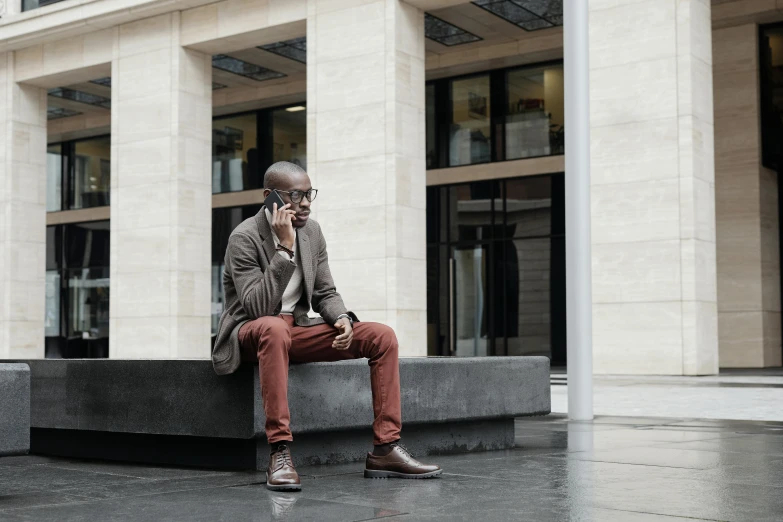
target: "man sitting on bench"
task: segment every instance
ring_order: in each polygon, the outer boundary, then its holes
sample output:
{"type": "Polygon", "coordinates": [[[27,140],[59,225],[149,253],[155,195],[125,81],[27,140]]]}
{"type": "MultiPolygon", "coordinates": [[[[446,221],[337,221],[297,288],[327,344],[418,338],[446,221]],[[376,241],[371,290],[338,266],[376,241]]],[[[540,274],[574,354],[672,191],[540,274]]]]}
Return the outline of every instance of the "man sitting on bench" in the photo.
{"type": "Polygon", "coordinates": [[[292,441],[287,395],[289,363],[326,362],[360,358],[369,358],[374,420],[374,450],[367,456],[364,476],[368,478],[429,478],[441,475],[441,467],[419,463],[400,443],[401,417],[398,344],[394,331],[386,325],[360,321],[345,306],[335,287],[329,268],[325,241],[319,225],[309,218],[311,204],[317,193],[304,169],[289,162],[276,162],[266,172],[264,178],[264,198],[275,189],[285,203],[281,208],[264,206],[255,216],[244,221],[232,233],[229,239],[223,276],[225,309],[220,319],[212,358],[215,372],[222,375],[236,371],[241,361],[258,362],[266,422],[265,429],[271,452],[267,475],[267,487],[272,490],[301,490],[301,483],[293,464],[289,445],[292,441]],[[322,317],[314,318],[307,316],[311,306],[322,317]]]}

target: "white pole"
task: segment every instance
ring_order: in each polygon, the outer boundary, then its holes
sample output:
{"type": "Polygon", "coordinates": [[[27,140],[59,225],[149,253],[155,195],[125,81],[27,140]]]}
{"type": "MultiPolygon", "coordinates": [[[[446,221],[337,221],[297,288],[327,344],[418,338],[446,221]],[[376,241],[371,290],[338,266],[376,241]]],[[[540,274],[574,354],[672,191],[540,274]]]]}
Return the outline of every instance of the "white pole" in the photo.
{"type": "Polygon", "coordinates": [[[566,276],[568,415],[571,420],[591,420],[593,416],[592,364],[591,224],[590,181],[589,66],[589,35],[588,0],[563,0],[564,28],[565,130],[566,276]]]}

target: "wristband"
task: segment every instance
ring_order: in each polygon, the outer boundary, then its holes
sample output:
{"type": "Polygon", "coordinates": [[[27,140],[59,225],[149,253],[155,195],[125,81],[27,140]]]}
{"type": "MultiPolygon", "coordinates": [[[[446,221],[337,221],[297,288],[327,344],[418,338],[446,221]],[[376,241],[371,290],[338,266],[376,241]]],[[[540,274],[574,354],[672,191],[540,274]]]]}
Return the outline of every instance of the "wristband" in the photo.
{"type": "Polygon", "coordinates": [[[348,318],[348,319],[352,327],[354,323],[354,322],[350,315],[346,313],[339,315],[336,320],[339,321],[339,319],[344,318],[348,318]]]}
{"type": "Polygon", "coordinates": [[[276,249],[277,251],[281,251],[287,253],[292,260],[294,259],[295,255],[294,251],[285,247],[282,245],[277,245],[276,249]]]}

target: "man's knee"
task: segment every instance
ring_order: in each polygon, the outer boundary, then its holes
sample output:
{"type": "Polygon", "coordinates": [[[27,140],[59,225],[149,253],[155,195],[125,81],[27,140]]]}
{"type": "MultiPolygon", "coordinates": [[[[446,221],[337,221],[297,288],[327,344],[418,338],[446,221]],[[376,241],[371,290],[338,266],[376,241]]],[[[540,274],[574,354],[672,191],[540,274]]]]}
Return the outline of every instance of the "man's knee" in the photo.
{"type": "Polygon", "coordinates": [[[251,326],[257,333],[257,337],[259,344],[259,348],[283,345],[290,340],[290,331],[288,325],[285,320],[277,316],[265,316],[252,321],[251,326]]]}
{"type": "Polygon", "coordinates": [[[366,323],[371,336],[378,347],[383,351],[392,351],[396,353],[398,349],[398,343],[396,335],[393,329],[385,324],[377,323],[366,323]]]}

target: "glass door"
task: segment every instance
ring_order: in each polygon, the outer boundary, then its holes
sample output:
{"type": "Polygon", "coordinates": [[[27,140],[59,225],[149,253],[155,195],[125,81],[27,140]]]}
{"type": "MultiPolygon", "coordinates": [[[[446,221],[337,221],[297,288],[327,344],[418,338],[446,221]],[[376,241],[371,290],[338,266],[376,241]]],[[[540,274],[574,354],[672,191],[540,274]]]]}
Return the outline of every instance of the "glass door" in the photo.
{"type": "Polygon", "coordinates": [[[485,356],[490,354],[490,340],[488,323],[489,291],[487,284],[489,268],[489,245],[478,243],[470,246],[457,246],[450,249],[449,269],[450,283],[450,302],[452,339],[451,354],[458,356],[485,356]]]}

